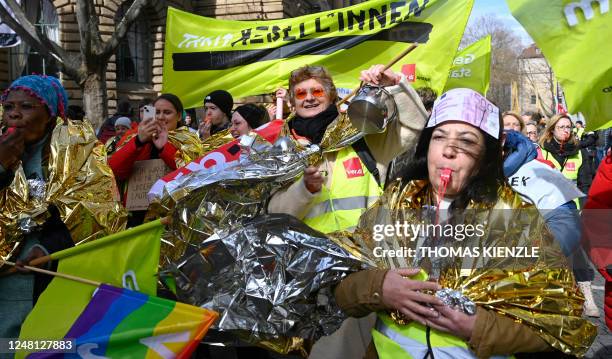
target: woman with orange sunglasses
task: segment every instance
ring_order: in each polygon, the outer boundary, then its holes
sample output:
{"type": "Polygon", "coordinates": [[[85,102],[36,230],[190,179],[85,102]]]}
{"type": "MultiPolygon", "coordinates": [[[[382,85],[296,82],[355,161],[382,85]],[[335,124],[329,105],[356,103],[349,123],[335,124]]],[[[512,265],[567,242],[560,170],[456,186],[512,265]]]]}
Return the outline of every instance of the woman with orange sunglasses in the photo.
{"type": "MultiPolygon", "coordinates": [[[[384,65],[376,65],[361,73],[361,81],[385,87],[396,103],[399,117],[388,125],[385,132],[367,136],[354,144],[330,150],[334,138],[342,137],[342,132],[349,128],[347,116],[339,113],[337,106],[337,92],[330,74],[325,68],[318,66],[305,66],[292,72],[289,81],[289,100],[295,110],[295,116],[288,123],[289,130],[296,141],[303,145],[318,144],[323,150],[323,155],[318,163],[305,169],[302,177],[286,188],[273,194],[268,206],[269,212],[290,214],[300,219],[310,226],[324,233],[340,230],[352,230],[357,224],[360,216],[381,194],[383,185],[379,179],[385,179],[387,166],[393,158],[410,148],[414,148],[427,118],[427,113],[418,95],[403,77],[388,70],[383,73],[384,65]]],[[[356,343],[354,338],[368,338],[374,320],[364,319],[348,319],[337,333],[322,340],[314,346],[311,357],[324,358],[344,357],[351,358],[362,358],[368,344],[366,339],[361,343],[356,343]]]]}

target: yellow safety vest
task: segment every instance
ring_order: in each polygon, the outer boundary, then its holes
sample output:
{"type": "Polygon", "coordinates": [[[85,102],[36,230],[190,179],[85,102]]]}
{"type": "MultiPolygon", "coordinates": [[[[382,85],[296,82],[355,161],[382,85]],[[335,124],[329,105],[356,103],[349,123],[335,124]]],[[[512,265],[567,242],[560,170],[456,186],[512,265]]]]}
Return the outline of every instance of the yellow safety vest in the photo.
{"type": "MultiPolygon", "coordinates": [[[[372,336],[379,359],[411,358],[418,359],[423,359],[428,352],[427,337],[427,328],[422,324],[415,322],[411,322],[406,325],[400,325],[396,323],[386,314],[378,313],[376,325],[372,330],[372,336]]],[[[472,359],[476,358],[474,352],[470,350],[466,342],[459,338],[448,333],[441,332],[432,328],[430,329],[429,340],[434,358],[472,359]]],[[[494,356],[491,358],[511,358],[514,356],[494,356]]]]}
{"type": "Polygon", "coordinates": [[[574,128],[574,133],[575,131],[576,137],[580,140],[581,140],[585,130],[584,128],[574,128]]]}
{"type": "MultiPolygon", "coordinates": [[[[406,325],[400,325],[396,323],[385,313],[379,312],[377,315],[377,321],[375,326],[372,330],[372,335],[376,350],[380,359],[406,358],[423,359],[426,355],[429,348],[427,342],[427,327],[417,322],[411,322],[406,325]]],[[[465,341],[451,334],[438,331],[430,327],[429,340],[433,354],[436,359],[475,359],[476,357],[470,349],[465,341]]],[[[423,269],[418,273],[410,278],[414,280],[427,280],[428,275],[423,269]]],[[[508,358],[508,356],[494,356],[491,358],[508,358]]]]}
{"type": "Polygon", "coordinates": [[[545,159],[551,161],[555,167],[561,171],[566,178],[576,183],[578,176],[578,172],[582,164],[582,152],[580,149],[577,154],[573,156],[568,158],[563,169],[561,165],[551,153],[543,149],[542,150],[542,154],[545,159]]]}
{"type": "MultiPolygon", "coordinates": [[[[542,149],[542,154],[545,159],[550,161],[558,170],[560,170],[565,177],[570,180],[577,186],[578,171],[582,165],[582,151],[578,150],[577,154],[567,159],[565,165],[562,170],[562,167],[559,163],[549,151],[542,149]]],[[[577,209],[581,209],[579,198],[573,199],[577,209]]]]}
{"type": "Polygon", "coordinates": [[[373,202],[382,194],[382,190],[373,176],[362,162],[357,153],[352,147],[348,146],[340,150],[337,155],[332,174],[331,185],[328,189],[325,185],[314,200],[311,209],[303,220],[307,224],[313,228],[324,233],[328,233],[340,230],[352,230],[357,224],[360,216],[367,208],[367,204],[373,202]]]}

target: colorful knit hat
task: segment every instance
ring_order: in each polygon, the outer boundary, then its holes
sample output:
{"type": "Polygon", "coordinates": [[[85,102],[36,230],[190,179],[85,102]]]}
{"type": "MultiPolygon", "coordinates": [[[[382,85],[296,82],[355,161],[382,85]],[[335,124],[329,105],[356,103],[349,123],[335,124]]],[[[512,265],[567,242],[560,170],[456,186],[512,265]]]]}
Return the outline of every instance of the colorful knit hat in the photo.
{"type": "Polygon", "coordinates": [[[5,101],[9,93],[14,90],[21,90],[36,98],[46,105],[52,117],[58,117],[65,118],[65,110],[68,105],[67,93],[57,78],[52,76],[40,75],[23,76],[15,80],[5,92],[1,96],[1,101],[5,101]]]}

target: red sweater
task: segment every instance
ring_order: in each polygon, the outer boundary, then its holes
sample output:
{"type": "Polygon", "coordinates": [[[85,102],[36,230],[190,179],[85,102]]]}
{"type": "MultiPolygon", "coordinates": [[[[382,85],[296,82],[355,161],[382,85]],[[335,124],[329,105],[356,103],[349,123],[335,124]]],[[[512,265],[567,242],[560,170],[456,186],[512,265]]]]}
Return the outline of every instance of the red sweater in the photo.
{"type": "MultiPolygon", "coordinates": [[[[136,135],[131,140],[112,155],[108,161],[109,164],[117,180],[123,181],[128,180],[132,172],[134,163],[137,161],[147,160],[151,159],[151,155],[153,148],[153,143],[145,143],[138,147],[136,135]]],[[[171,170],[176,170],[175,156],[177,149],[168,141],[165,146],[160,150],[158,152],[160,160],[161,158],[171,170]]]]}
{"type": "Polygon", "coordinates": [[[589,254],[593,262],[606,280],[604,305],[606,325],[612,331],[612,275],[607,273],[607,267],[612,268],[612,240],[610,236],[612,232],[612,154],[609,153],[602,161],[594,178],[582,213],[583,217],[585,236],[585,245],[589,250],[589,254]]]}
{"type": "Polygon", "coordinates": [[[612,154],[608,154],[602,161],[593,180],[588,196],[587,202],[585,204],[585,208],[600,209],[612,209],[612,154]]]}
{"type": "MultiPolygon", "coordinates": [[[[114,173],[121,195],[123,205],[126,206],[127,194],[127,186],[123,186],[121,182],[125,183],[131,176],[135,161],[150,160],[154,146],[151,142],[143,144],[137,143],[137,136],[134,136],[122,147],[118,150],[108,159],[108,163],[114,173]]],[[[158,158],[162,159],[172,171],[177,169],[175,161],[175,156],[177,149],[168,141],[162,150],[158,150],[158,158]]],[[[128,132],[118,145],[120,145],[129,134],[128,132]]]]}

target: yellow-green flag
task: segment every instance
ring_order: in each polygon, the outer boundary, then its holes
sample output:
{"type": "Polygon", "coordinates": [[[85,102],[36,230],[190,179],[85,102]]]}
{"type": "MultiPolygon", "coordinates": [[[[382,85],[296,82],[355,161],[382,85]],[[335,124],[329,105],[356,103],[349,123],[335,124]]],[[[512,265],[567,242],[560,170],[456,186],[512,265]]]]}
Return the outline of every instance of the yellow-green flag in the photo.
{"type": "Polygon", "coordinates": [[[551,0],[545,1],[523,0],[506,0],[513,15],[524,27],[542,51],[564,89],[569,112],[574,113],[582,112],[586,119],[586,130],[593,130],[612,127],[612,47],[609,42],[612,35],[612,12],[610,12],[609,0],[592,1],[588,0],[551,0]]]}
{"type": "Polygon", "coordinates": [[[486,96],[490,82],[491,41],[491,36],[488,35],[465,48],[457,53],[452,66],[449,72],[448,80],[445,87],[444,92],[454,88],[470,88],[486,96]]]}
{"type": "Polygon", "coordinates": [[[205,94],[217,89],[226,89],[236,98],[272,92],[280,86],[287,86],[290,71],[307,64],[325,66],[332,73],[336,87],[349,88],[358,86],[360,71],[376,64],[385,64],[415,41],[421,45],[392,68],[397,72],[402,71],[417,86],[429,86],[439,92],[443,89],[449,68],[465,28],[474,0],[411,0],[407,1],[371,0],[354,6],[293,18],[265,21],[236,21],[212,19],[170,8],[167,16],[163,76],[163,91],[178,94],[186,108],[202,105],[205,94]]]}
{"type": "MultiPolygon", "coordinates": [[[[100,239],[52,254],[52,258],[59,261],[57,271],[63,273],[142,292],[149,295],[155,295],[157,286],[157,267],[159,263],[161,236],[164,228],[159,219],[100,239]]],[[[35,306],[22,325],[20,339],[60,339],[64,337],[74,322],[88,305],[96,287],[67,279],[55,277],[39,298],[35,306]]],[[[19,351],[17,358],[24,357],[26,353],[19,351]]]]}

